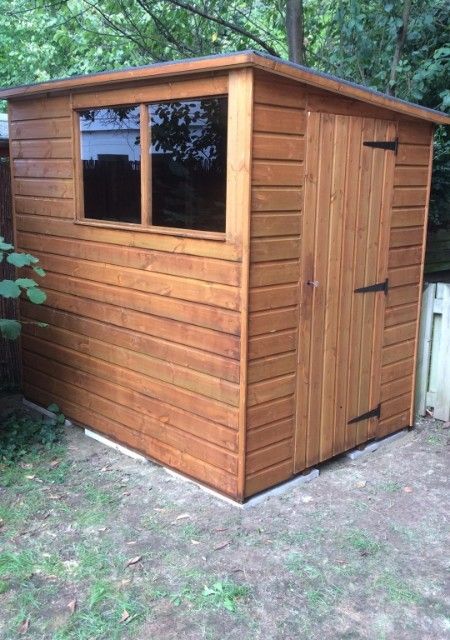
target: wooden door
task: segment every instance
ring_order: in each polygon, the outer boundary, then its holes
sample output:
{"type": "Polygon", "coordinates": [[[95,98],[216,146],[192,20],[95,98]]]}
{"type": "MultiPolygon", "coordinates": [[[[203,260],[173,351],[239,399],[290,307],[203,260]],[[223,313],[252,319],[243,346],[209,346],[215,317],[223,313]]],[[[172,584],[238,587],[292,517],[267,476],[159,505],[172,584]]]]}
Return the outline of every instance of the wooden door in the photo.
{"type": "Polygon", "coordinates": [[[380,378],[382,337],[386,294],[381,288],[387,277],[390,208],[392,199],[395,150],[368,146],[363,143],[392,141],[396,140],[396,126],[393,122],[368,118],[310,112],[308,116],[307,145],[302,244],[301,292],[295,466],[297,472],[355,446],[376,436],[378,420],[376,415],[362,420],[363,415],[377,409],[380,401],[380,378]],[[355,290],[378,284],[378,290],[361,292],[355,290]]]}

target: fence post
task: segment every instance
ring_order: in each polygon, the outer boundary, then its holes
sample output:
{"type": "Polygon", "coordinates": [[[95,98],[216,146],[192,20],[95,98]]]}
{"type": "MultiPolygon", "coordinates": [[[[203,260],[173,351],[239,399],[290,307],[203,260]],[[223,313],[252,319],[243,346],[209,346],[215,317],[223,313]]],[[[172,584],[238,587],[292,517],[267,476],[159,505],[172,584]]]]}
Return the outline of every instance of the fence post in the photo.
{"type": "Polygon", "coordinates": [[[416,413],[422,416],[426,415],[426,400],[428,388],[429,371],[431,354],[431,350],[433,326],[433,315],[434,301],[436,293],[436,283],[430,283],[425,285],[422,299],[417,364],[416,391],[416,413]]]}
{"type": "Polygon", "coordinates": [[[438,283],[438,298],[442,300],[442,316],[439,348],[441,365],[439,368],[433,416],[436,419],[446,421],[450,420],[450,284],[438,283]]]}
{"type": "MultiPolygon", "coordinates": [[[[6,340],[0,337],[0,391],[21,389],[21,365],[19,341],[6,340]]],[[[11,187],[10,166],[9,161],[0,161],[0,234],[10,243],[14,243],[11,187]]],[[[0,298],[0,318],[18,318],[18,305],[15,299],[0,298]]],[[[0,264],[0,279],[15,279],[15,268],[4,260],[0,264]]]]}

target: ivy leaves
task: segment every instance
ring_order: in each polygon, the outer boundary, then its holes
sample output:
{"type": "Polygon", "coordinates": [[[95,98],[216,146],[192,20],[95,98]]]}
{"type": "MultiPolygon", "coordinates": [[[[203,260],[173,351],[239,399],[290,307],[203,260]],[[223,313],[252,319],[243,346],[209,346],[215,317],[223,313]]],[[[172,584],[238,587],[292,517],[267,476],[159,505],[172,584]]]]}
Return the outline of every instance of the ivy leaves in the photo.
{"type": "MultiPolygon", "coordinates": [[[[27,277],[19,277],[14,280],[10,279],[6,279],[0,280],[0,297],[7,299],[18,299],[23,292],[31,303],[35,304],[43,304],[47,297],[45,292],[40,288],[38,283],[33,278],[27,277]]],[[[29,268],[37,275],[41,277],[45,275],[45,271],[39,265],[39,259],[27,253],[22,253],[14,251],[14,246],[6,242],[3,237],[0,237],[0,264],[6,258],[7,263],[17,268],[29,268]]],[[[14,340],[21,334],[21,323],[14,319],[0,318],[0,336],[6,339],[14,340]]],[[[35,323],[40,326],[47,326],[43,323],[35,323]]]]}

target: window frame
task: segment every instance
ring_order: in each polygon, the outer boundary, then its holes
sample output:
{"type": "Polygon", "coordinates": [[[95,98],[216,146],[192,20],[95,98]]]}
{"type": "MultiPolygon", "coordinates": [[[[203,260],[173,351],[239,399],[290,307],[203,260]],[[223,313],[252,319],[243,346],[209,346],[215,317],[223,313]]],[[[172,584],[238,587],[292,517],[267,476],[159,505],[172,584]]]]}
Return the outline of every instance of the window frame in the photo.
{"type": "Polygon", "coordinates": [[[73,100],[74,164],[75,192],[75,224],[111,229],[130,230],[134,232],[147,233],[222,241],[226,241],[229,234],[229,209],[228,186],[226,186],[225,209],[225,231],[211,231],[152,225],[152,179],[150,146],[151,142],[151,132],[149,124],[149,107],[152,103],[223,97],[227,98],[227,141],[226,168],[227,182],[230,169],[229,153],[230,137],[230,98],[226,78],[216,78],[217,82],[211,81],[207,92],[194,90],[196,83],[191,81],[191,87],[187,90],[187,82],[180,82],[178,88],[175,84],[162,86],[159,92],[156,86],[149,87],[147,92],[144,88],[141,92],[125,89],[94,94],[89,102],[89,94],[85,94],[79,102],[73,100]],[[88,109],[98,109],[118,106],[140,107],[141,187],[141,223],[129,223],[88,218],[84,214],[84,198],[83,167],[81,155],[80,113],[88,109]],[[139,92],[141,100],[136,99],[139,92]],[[143,149],[149,150],[146,154],[143,149]],[[135,100],[129,99],[135,96],[135,100]]]}

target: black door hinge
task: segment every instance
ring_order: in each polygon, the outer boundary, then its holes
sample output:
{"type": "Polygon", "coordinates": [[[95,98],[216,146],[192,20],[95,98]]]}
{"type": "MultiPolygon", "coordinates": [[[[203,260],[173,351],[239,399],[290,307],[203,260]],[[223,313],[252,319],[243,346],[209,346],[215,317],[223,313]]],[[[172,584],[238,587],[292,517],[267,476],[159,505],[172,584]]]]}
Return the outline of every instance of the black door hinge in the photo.
{"type": "Polygon", "coordinates": [[[390,141],[367,141],[363,142],[363,145],[368,147],[377,148],[381,149],[394,151],[395,155],[398,151],[398,138],[394,139],[396,140],[390,141]]]}
{"type": "Polygon", "coordinates": [[[387,278],[386,279],[386,280],[382,282],[367,286],[358,288],[354,290],[354,292],[359,293],[373,292],[382,291],[387,295],[389,282],[387,278]]]}
{"type": "Polygon", "coordinates": [[[369,411],[363,414],[350,420],[347,424],[353,424],[370,418],[375,417],[380,418],[381,410],[381,404],[379,404],[376,408],[369,411]]]}

